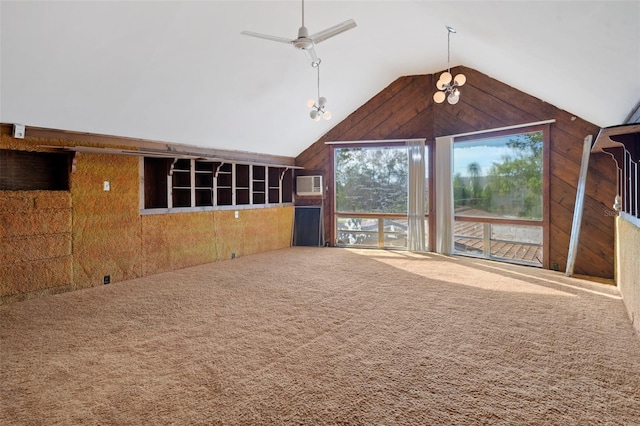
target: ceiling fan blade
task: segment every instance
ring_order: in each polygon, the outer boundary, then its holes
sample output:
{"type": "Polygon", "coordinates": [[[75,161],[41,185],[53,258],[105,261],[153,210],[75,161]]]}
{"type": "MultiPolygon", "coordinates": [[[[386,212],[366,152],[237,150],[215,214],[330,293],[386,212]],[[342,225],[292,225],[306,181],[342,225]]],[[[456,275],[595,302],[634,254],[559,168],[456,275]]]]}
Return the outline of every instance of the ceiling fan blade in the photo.
{"type": "Polygon", "coordinates": [[[242,31],[241,34],[244,35],[270,40],[274,41],[288,44],[292,44],[293,40],[282,37],[267,35],[253,32],[249,31],[242,31]]]}
{"type": "Polygon", "coordinates": [[[324,30],[311,35],[309,38],[316,44],[321,42],[329,38],[356,27],[357,25],[353,19],[350,19],[346,21],[324,30]]]}

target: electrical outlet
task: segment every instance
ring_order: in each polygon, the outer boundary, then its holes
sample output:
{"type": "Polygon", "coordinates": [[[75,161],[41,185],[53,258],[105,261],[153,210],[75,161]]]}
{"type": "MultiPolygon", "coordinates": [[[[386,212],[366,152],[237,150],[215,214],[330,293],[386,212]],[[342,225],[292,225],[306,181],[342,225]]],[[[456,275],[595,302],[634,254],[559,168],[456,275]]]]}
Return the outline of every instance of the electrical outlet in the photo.
{"type": "Polygon", "coordinates": [[[239,217],[239,211],[235,211],[234,215],[235,219],[238,219],[239,217]]]}
{"type": "Polygon", "coordinates": [[[110,191],[110,182],[108,181],[104,181],[103,186],[104,191],[110,191]]]}
{"type": "Polygon", "coordinates": [[[104,285],[110,284],[110,275],[106,275],[103,277],[103,281],[104,285]]]}

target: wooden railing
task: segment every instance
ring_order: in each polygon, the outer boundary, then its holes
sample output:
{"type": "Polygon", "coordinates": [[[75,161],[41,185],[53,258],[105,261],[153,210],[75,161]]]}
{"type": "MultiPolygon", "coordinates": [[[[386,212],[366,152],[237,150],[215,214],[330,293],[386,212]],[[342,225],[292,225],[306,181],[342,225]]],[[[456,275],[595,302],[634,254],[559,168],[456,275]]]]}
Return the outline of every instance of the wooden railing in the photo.
{"type": "MultiPolygon", "coordinates": [[[[354,213],[335,213],[336,227],[336,246],[350,246],[373,247],[383,248],[387,247],[398,248],[407,248],[407,229],[397,230],[385,230],[384,221],[390,219],[398,219],[407,220],[407,213],[354,213]],[[372,226],[372,229],[362,229],[361,224],[357,224],[353,229],[340,229],[338,223],[340,218],[357,220],[366,219],[376,222],[376,226],[372,226]]],[[[429,218],[425,215],[425,221],[429,218]]]]}
{"type": "Polygon", "coordinates": [[[543,221],[539,220],[493,217],[485,217],[463,216],[454,216],[455,222],[482,223],[482,231],[477,235],[468,235],[460,234],[463,230],[458,226],[454,226],[454,253],[465,254],[503,260],[537,266],[542,266],[543,242],[537,243],[526,242],[501,238],[492,238],[492,225],[532,226],[543,228],[543,221]]]}

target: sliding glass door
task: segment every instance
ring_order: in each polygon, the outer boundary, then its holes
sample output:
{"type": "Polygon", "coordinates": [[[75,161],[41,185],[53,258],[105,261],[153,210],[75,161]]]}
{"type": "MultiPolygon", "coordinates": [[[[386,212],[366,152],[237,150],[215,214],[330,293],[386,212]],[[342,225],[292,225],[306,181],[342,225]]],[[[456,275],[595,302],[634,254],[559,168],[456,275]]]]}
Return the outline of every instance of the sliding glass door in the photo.
{"type": "Polygon", "coordinates": [[[454,210],[453,237],[453,253],[490,258],[539,266],[543,265],[544,222],[544,134],[542,129],[524,132],[492,136],[482,135],[454,140],[452,181],[454,210]]]}

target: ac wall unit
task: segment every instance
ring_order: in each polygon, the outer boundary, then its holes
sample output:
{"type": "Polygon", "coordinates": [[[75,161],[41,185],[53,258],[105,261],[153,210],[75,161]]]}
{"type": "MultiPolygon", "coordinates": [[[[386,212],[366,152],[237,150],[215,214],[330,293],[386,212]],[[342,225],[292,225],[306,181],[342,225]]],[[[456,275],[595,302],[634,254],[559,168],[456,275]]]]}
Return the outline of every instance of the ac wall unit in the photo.
{"type": "Polygon", "coordinates": [[[322,176],[318,175],[319,176],[298,176],[296,179],[296,195],[305,196],[322,196],[322,176]]]}

